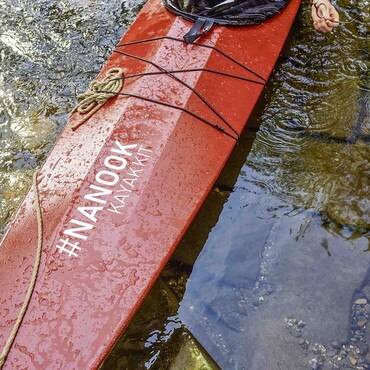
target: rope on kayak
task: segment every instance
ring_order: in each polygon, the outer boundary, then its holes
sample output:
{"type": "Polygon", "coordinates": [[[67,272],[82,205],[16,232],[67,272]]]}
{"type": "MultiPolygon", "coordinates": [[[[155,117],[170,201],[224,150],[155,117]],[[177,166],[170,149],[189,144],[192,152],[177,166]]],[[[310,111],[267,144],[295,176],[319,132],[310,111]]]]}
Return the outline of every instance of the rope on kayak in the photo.
{"type": "MultiPolygon", "coordinates": [[[[207,72],[227,77],[238,79],[244,81],[253,83],[258,84],[263,86],[266,84],[263,82],[244,77],[223,72],[211,69],[203,68],[189,68],[191,69],[174,70],[170,70],[167,72],[171,74],[178,73],[200,72],[207,72]]],[[[156,71],[152,71],[150,72],[146,72],[137,74],[127,75],[126,76],[120,78],[127,80],[126,79],[145,76],[154,75],[160,75],[165,74],[164,72],[160,71],[154,72],[156,71]]]]}
{"type": "MultiPolygon", "coordinates": [[[[152,65],[159,70],[166,74],[180,83],[189,89],[198,96],[207,107],[219,118],[234,132],[236,136],[236,140],[238,141],[240,136],[236,129],[229,123],[226,120],[200,93],[185,82],[154,62],[122,51],[114,50],[114,52],[118,53],[125,56],[145,62],[152,65]]],[[[160,104],[160,101],[154,100],[152,101],[160,104]]]]}
{"type": "Polygon", "coordinates": [[[84,116],[72,126],[72,130],[75,130],[83,124],[105,104],[108,100],[117,95],[117,94],[121,89],[123,85],[123,81],[121,78],[124,73],[124,69],[115,67],[108,70],[103,79],[99,81],[95,80],[90,83],[88,90],[84,93],[77,96],[78,105],[72,110],[72,113],[77,112],[84,116]]]}
{"type": "MultiPolygon", "coordinates": [[[[110,68],[102,80],[98,81],[93,81],[86,92],[77,97],[78,105],[73,109],[72,113],[77,112],[84,116],[72,126],[72,130],[75,130],[88,120],[94,114],[112,97],[119,95],[141,99],[183,111],[232,138],[238,141],[240,136],[236,129],[201,95],[198,91],[176,76],[174,74],[201,71],[221,75],[226,77],[233,78],[261,85],[266,85],[266,79],[214,46],[202,44],[194,42],[193,45],[211,49],[238,65],[259,79],[257,80],[224,72],[205,68],[196,68],[180,70],[167,70],[154,62],[120,50],[113,50],[117,53],[152,65],[160,71],[156,72],[148,72],[124,76],[124,68],[110,68]],[[219,118],[233,133],[228,133],[224,128],[205,119],[185,108],[168,103],[138,95],[125,93],[120,93],[125,79],[130,78],[152,75],[159,75],[165,74],[177,81],[184,86],[189,89],[219,118]]],[[[167,36],[163,36],[149,39],[135,41],[124,44],[120,44],[116,47],[122,47],[167,39],[183,43],[183,39],[167,36]]]]}
{"type": "Polygon", "coordinates": [[[193,112],[185,108],[168,103],[138,95],[133,94],[129,93],[121,93],[121,92],[117,94],[117,95],[136,98],[146,101],[155,103],[161,105],[179,110],[184,112],[190,115],[208,125],[237,141],[239,140],[239,135],[237,136],[232,134],[228,132],[224,128],[205,119],[193,112]]]}
{"type": "MultiPolygon", "coordinates": [[[[190,90],[229,128],[234,133],[229,133],[221,126],[208,121],[195,113],[182,107],[141,96],[132,94],[119,93],[119,95],[133,97],[181,110],[187,113],[227,135],[238,141],[240,137],[240,135],[234,127],[208,102],[198,91],[176,76],[175,74],[181,73],[201,71],[221,75],[226,77],[239,79],[248,82],[264,85],[267,83],[266,79],[227,54],[214,46],[202,44],[195,42],[192,45],[212,49],[232,62],[258,78],[258,80],[211,69],[203,68],[196,68],[180,70],[167,70],[153,61],[119,50],[113,50],[117,53],[149,64],[153,66],[160,71],[156,72],[146,72],[138,74],[128,75],[121,77],[122,80],[128,78],[140,77],[144,76],[165,74],[177,81],[190,90]]],[[[166,39],[182,43],[184,43],[183,39],[167,36],[163,36],[159,37],[135,41],[123,44],[119,44],[116,48],[135,45],[162,40],[166,39]]]]}
{"type": "Polygon", "coordinates": [[[43,242],[43,229],[41,209],[39,194],[37,183],[37,177],[39,173],[38,169],[33,176],[33,189],[35,196],[35,202],[37,219],[38,233],[38,243],[34,265],[33,271],[27,292],[22,306],[17,319],[15,323],[3,350],[0,356],[0,369],[2,368],[11,348],[16,337],[23,319],[27,310],[35,285],[37,277],[41,259],[42,246],[43,242]]]}
{"type": "MultiPolygon", "coordinates": [[[[265,83],[267,83],[267,79],[266,79],[262,76],[237,60],[216,47],[212,45],[203,44],[196,42],[195,42],[191,45],[196,45],[200,47],[211,49],[215,51],[229,60],[238,65],[245,70],[257,77],[265,83]]],[[[158,37],[152,38],[147,39],[134,41],[117,45],[117,47],[122,47],[140,44],[158,41],[166,39],[182,43],[184,43],[184,40],[182,38],[178,38],[169,36],[162,36],[158,37]]]]}

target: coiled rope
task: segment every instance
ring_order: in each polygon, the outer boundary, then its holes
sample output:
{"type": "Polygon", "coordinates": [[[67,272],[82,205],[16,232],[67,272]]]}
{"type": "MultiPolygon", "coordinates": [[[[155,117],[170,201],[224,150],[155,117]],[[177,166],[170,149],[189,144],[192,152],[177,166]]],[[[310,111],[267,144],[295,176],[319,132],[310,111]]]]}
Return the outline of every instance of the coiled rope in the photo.
{"type": "Polygon", "coordinates": [[[115,67],[108,70],[103,79],[99,81],[95,80],[90,83],[88,90],[84,93],[77,96],[78,105],[72,110],[72,113],[77,112],[84,116],[72,126],[72,130],[75,130],[88,120],[93,115],[111,98],[117,95],[120,91],[123,85],[123,81],[124,69],[115,67]]]}
{"type": "Polygon", "coordinates": [[[7,341],[2,352],[0,356],[0,370],[3,366],[7,355],[8,355],[23,319],[27,310],[35,285],[41,260],[43,229],[41,209],[40,203],[39,194],[37,183],[37,177],[39,173],[38,169],[33,176],[33,188],[35,199],[35,203],[37,219],[38,231],[38,244],[36,252],[36,256],[35,260],[32,274],[28,289],[20,312],[7,341]]]}

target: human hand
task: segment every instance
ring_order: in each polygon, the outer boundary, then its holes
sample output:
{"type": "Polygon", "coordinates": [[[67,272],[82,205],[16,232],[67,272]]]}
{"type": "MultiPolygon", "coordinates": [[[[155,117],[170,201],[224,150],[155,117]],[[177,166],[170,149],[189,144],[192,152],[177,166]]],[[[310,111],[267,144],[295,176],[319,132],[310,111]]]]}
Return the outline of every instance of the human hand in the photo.
{"type": "Polygon", "coordinates": [[[313,23],[314,28],[318,31],[324,33],[330,32],[339,25],[339,14],[329,0],[313,0],[311,12],[313,23]]]}

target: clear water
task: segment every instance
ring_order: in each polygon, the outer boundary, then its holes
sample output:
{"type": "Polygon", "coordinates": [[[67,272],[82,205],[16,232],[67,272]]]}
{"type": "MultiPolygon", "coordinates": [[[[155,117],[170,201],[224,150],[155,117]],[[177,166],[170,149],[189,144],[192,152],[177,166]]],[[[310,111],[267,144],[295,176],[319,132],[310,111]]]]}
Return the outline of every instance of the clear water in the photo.
{"type": "Polygon", "coordinates": [[[76,103],[76,95],[85,91],[90,81],[94,79],[119,40],[125,30],[134,18],[141,6],[140,0],[117,1],[69,0],[62,1],[44,0],[0,0],[0,198],[0,222],[3,230],[20,204],[30,184],[34,168],[41,164],[67,121],[69,113],[76,103]]]}
{"type": "MultiPolygon", "coordinates": [[[[367,1],[346,1],[336,4],[344,21],[356,18],[354,22],[340,26],[333,35],[319,35],[311,29],[308,5],[302,7],[288,44],[240,143],[175,255],[103,367],[108,368],[217,369],[214,359],[224,369],[253,369],[369,368],[370,327],[367,322],[370,311],[369,248],[370,203],[369,198],[370,182],[369,55],[369,5],[367,1]]],[[[0,1],[0,145],[0,184],[1,198],[0,221],[4,228],[27,191],[34,167],[41,164],[64,125],[78,92],[82,92],[97,73],[141,5],[137,2],[59,1],[0,1]]]]}

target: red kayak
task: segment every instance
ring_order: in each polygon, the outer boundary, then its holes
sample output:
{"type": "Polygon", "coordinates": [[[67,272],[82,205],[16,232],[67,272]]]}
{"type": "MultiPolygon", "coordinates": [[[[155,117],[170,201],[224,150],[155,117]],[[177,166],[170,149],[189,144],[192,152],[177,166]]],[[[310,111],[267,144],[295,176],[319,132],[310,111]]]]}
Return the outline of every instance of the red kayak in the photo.
{"type": "MultiPolygon", "coordinates": [[[[216,27],[192,45],[186,45],[181,38],[193,24],[168,12],[159,0],[149,0],[102,70],[97,80],[107,77],[124,82],[118,93],[77,128],[73,127],[84,117],[78,113],[74,113],[38,175],[38,185],[42,217],[42,254],[35,287],[21,325],[4,364],[5,369],[77,369],[98,368],[127,325],[176,247],[214,183],[236,143],[275,64],[299,7],[299,0],[292,0],[280,14],[260,25],[248,27],[216,27]]],[[[30,190],[0,245],[0,352],[7,341],[25,298],[32,274],[38,242],[35,191],[30,190]]]]}

